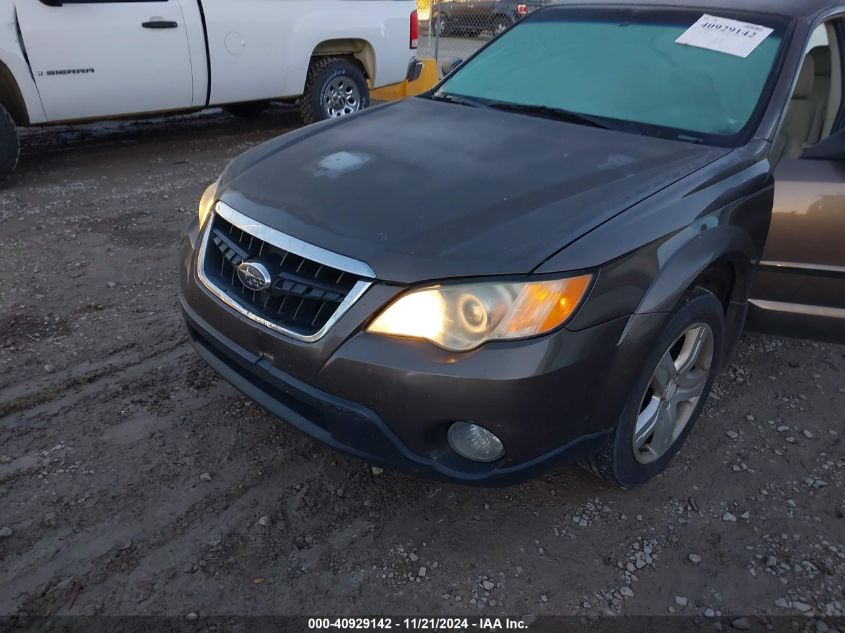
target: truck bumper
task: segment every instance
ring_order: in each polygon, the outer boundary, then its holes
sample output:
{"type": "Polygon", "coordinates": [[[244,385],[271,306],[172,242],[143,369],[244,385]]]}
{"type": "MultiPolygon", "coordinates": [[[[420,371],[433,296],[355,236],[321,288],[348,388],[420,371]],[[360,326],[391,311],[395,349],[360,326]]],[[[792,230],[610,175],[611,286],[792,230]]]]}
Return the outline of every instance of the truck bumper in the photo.
{"type": "Polygon", "coordinates": [[[432,59],[414,59],[409,66],[405,81],[372,90],[370,94],[372,101],[395,101],[418,95],[428,91],[441,80],[437,69],[436,60],[432,59]]]}

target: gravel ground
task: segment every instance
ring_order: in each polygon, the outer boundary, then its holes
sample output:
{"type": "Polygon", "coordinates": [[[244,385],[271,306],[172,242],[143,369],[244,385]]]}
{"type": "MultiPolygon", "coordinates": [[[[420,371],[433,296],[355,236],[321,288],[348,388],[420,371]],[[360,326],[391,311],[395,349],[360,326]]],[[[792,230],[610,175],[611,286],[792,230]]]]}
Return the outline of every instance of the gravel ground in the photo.
{"type": "Polygon", "coordinates": [[[573,467],[511,489],[485,490],[446,485],[377,469],[334,453],[276,420],[236,393],[197,360],[187,342],[177,306],[176,244],[204,186],[215,179],[229,158],[298,124],[292,112],[277,110],[246,123],[214,111],[197,116],[28,133],[20,167],[0,196],[0,570],[0,614],[309,614],[608,614],[724,616],[759,615],[843,615],[845,566],[845,459],[842,441],[845,400],[845,347],[748,335],[681,455],[664,475],[643,488],[622,492],[573,467]]]}

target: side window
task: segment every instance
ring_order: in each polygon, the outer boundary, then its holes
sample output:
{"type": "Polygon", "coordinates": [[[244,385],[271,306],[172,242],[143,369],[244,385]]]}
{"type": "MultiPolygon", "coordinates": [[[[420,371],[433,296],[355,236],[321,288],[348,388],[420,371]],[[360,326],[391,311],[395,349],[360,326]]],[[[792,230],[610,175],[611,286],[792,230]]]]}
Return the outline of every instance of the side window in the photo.
{"type": "Polygon", "coordinates": [[[811,37],[797,83],[784,120],[783,126],[773,149],[775,162],[785,158],[800,158],[808,147],[812,147],[830,136],[835,131],[835,124],[842,105],[842,71],[843,67],[837,21],[831,21],[818,27],[811,37]]]}

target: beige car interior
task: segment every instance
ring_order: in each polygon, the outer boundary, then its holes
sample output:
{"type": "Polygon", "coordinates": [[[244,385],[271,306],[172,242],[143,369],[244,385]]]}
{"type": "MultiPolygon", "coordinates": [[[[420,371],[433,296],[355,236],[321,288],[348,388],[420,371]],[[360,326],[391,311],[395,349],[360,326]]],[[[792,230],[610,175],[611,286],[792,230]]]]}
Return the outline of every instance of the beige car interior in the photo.
{"type": "Polygon", "coordinates": [[[780,132],[773,147],[773,161],[777,162],[784,158],[800,158],[808,147],[816,144],[830,135],[839,109],[842,97],[842,86],[841,57],[837,39],[832,23],[819,28],[827,29],[824,45],[813,46],[807,53],[789,106],[780,132]]]}

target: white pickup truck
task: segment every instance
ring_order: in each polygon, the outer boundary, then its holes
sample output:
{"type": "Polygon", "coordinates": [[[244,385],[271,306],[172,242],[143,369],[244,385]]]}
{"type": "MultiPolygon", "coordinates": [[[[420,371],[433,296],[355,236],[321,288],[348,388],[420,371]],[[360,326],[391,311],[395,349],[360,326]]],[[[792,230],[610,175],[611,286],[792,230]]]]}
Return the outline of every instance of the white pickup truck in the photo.
{"type": "Polygon", "coordinates": [[[0,183],[15,167],[19,150],[16,126],[110,118],[224,105],[234,114],[256,114],[272,99],[298,100],[305,122],[311,122],[354,112],[369,105],[369,88],[401,82],[414,70],[414,52],[419,34],[415,0],[0,0],[0,183]]]}

